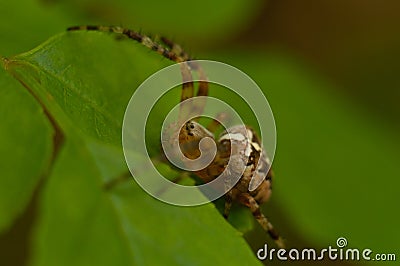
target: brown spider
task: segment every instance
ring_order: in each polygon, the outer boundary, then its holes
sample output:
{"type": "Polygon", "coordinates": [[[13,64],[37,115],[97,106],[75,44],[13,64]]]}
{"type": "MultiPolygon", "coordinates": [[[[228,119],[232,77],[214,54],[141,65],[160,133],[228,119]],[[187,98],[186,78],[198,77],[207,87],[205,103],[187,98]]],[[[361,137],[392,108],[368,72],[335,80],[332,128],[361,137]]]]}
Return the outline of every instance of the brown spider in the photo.
{"type": "MultiPolygon", "coordinates": [[[[200,156],[199,144],[200,140],[206,137],[213,139],[217,147],[217,154],[211,163],[206,168],[193,172],[206,183],[213,180],[222,174],[231,159],[233,167],[245,169],[239,180],[226,194],[224,217],[228,217],[233,201],[236,201],[250,209],[254,217],[280,248],[284,248],[284,242],[267,218],[261,212],[260,205],[268,200],[271,195],[271,185],[273,174],[269,167],[271,163],[265,152],[259,139],[254,131],[249,126],[235,126],[223,131],[216,140],[213,132],[221,125],[215,120],[205,127],[193,120],[189,120],[179,130],[179,146],[186,157],[190,159],[195,159],[200,156]],[[249,191],[249,185],[252,178],[262,181],[260,185],[253,190],[249,191]]],[[[164,46],[146,36],[125,28],[113,26],[76,26],[68,28],[68,31],[87,30],[110,32],[124,35],[140,43],[163,56],[177,63],[184,62],[181,66],[183,81],[181,96],[181,102],[194,97],[194,85],[192,79],[191,70],[197,71],[200,79],[196,96],[208,96],[208,85],[205,74],[199,65],[193,62],[186,52],[178,45],[165,38],[160,39],[164,46]]],[[[193,106],[186,110],[181,109],[179,113],[187,113],[198,107],[195,113],[200,113],[204,106],[193,106]]],[[[219,114],[220,119],[224,120],[223,114],[219,114]]],[[[224,177],[229,183],[229,176],[224,177]]]]}

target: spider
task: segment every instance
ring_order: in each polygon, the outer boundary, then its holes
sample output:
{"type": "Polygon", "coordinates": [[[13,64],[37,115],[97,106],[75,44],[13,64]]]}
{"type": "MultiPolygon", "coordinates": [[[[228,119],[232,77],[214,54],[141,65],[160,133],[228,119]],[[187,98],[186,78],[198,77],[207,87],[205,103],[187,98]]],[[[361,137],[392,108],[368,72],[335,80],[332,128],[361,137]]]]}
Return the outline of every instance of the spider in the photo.
{"type": "MultiPolygon", "coordinates": [[[[270,167],[271,163],[265,152],[255,131],[247,126],[234,126],[225,130],[216,139],[213,133],[221,125],[215,119],[205,127],[193,119],[184,123],[183,127],[177,129],[179,133],[179,146],[183,154],[190,159],[195,159],[200,155],[199,144],[200,140],[207,137],[215,141],[217,152],[212,162],[206,168],[193,172],[204,182],[208,182],[220,176],[226,168],[229,160],[233,160],[232,166],[243,166],[244,171],[239,180],[225,195],[225,204],[223,215],[227,219],[233,202],[235,201],[249,208],[254,217],[275,242],[279,248],[284,248],[284,243],[282,239],[266,216],[260,211],[260,205],[270,199],[273,173],[270,167]],[[260,185],[252,191],[249,190],[249,185],[252,178],[260,180],[260,185]]],[[[180,102],[194,97],[194,85],[192,80],[191,71],[196,71],[201,79],[199,83],[196,96],[208,96],[208,85],[205,73],[198,64],[194,63],[187,53],[177,44],[164,37],[159,38],[163,45],[146,36],[132,30],[116,26],[98,26],[88,25],[86,26],[76,26],[66,29],[70,31],[84,30],[109,32],[125,36],[140,43],[170,60],[177,63],[182,63],[181,70],[183,82],[180,102]]],[[[202,106],[190,106],[191,110],[181,110],[181,112],[189,112],[198,107],[197,113],[201,113],[202,106]]],[[[224,120],[223,114],[219,114],[220,119],[224,120]]],[[[229,181],[229,176],[225,178],[229,181]]]]}

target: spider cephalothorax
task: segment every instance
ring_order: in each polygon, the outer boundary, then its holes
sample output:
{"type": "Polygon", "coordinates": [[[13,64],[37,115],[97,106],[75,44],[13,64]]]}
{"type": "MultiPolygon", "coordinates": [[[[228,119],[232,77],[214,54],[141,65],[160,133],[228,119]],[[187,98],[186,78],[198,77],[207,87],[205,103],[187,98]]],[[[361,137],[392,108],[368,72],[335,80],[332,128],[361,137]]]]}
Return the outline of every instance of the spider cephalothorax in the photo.
{"type": "MultiPolygon", "coordinates": [[[[232,202],[236,201],[249,208],[255,218],[263,228],[274,240],[279,247],[284,247],[281,237],[277,234],[269,220],[261,213],[259,205],[267,201],[271,194],[271,184],[273,175],[270,169],[271,164],[255,131],[246,126],[234,126],[227,129],[216,138],[213,133],[220,124],[214,120],[206,127],[191,118],[178,127],[179,123],[174,124],[169,128],[178,133],[177,137],[167,140],[171,144],[176,143],[185,158],[193,160],[197,159],[202,153],[206,153],[214,147],[216,148],[211,161],[207,166],[193,172],[206,183],[220,176],[229,183],[232,175],[240,173],[238,182],[230,189],[225,194],[226,199],[225,203],[224,216],[228,217],[232,202]]],[[[68,30],[90,30],[110,32],[124,35],[140,43],[163,56],[175,62],[181,62],[181,72],[183,81],[181,97],[181,102],[194,97],[194,86],[191,71],[196,71],[200,79],[196,96],[208,96],[208,85],[205,73],[200,66],[193,62],[180,46],[165,38],[161,38],[162,45],[148,37],[131,30],[112,26],[78,26],[69,28],[68,30]]],[[[204,106],[200,104],[181,108],[180,120],[184,120],[190,112],[200,114],[204,106]]],[[[223,114],[219,114],[223,121],[223,114]]]]}

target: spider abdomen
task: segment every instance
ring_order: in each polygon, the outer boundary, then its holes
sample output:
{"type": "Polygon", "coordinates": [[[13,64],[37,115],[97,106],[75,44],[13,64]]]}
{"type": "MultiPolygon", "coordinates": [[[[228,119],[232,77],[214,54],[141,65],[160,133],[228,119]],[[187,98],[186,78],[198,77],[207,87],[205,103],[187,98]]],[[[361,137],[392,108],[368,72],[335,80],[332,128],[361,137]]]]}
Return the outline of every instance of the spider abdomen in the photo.
{"type": "Polygon", "coordinates": [[[231,159],[231,166],[227,169],[229,174],[230,173],[234,174],[240,171],[244,171],[236,185],[234,186],[235,194],[248,193],[260,204],[267,201],[271,195],[272,172],[270,169],[270,161],[265,152],[259,139],[252,128],[243,126],[235,126],[228,129],[221,134],[218,140],[218,150],[219,158],[225,158],[224,162],[226,166],[231,159]],[[260,184],[251,190],[251,183],[260,184]]]}

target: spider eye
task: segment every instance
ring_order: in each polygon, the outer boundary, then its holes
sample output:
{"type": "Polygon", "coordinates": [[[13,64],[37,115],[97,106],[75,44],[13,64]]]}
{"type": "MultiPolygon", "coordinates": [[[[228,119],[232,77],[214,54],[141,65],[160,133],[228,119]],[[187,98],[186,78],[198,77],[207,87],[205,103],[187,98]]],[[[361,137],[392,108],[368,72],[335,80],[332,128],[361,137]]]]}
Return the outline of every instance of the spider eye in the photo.
{"type": "Polygon", "coordinates": [[[187,122],[185,125],[186,130],[189,130],[189,128],[192,128],[192,123],[191,122],[187,122]]]}
{"type": "Polygon", "coordinates": [[[194,129],[195,125],[194,127],[194,124],[190,124],[190,128],[193,129],[194,129]]]}

